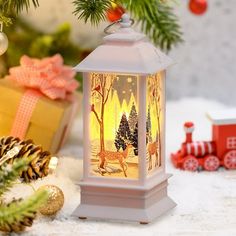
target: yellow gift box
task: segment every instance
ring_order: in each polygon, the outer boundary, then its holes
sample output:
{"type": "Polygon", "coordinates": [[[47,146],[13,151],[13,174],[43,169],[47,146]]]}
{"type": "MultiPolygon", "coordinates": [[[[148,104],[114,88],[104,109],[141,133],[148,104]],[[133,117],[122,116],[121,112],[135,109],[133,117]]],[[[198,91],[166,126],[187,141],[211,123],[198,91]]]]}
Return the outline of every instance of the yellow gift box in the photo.
{"type": "MultiPolygon", "coordinates": [[[[71,128],[73,117],[78,106],[78,103],[81,99],[81,95],[78,93],[74,93],[76,103],[65,100],[52,100],[44,96],[40,97],[34,109],[26,132],[25,139],[31,139],[37,144],[41,144],[44,150],[48,150],[52,153],[56,153],[61,147],[65,141],[71,128]]],[[[0,82],[0,136],[6,136],[10,134],[20,102],[27,89],[15,85],[6,79],[1,79],[0,82]]]]}
{"type": "Polygon", "coordinates": [[[79,97],[74,93],[80,84],[74,78],[76,72],[69,66],[64,65],[63,58],[58,54],[51,57],[41,59],[31,58],[25,55],[21,57],[19,66],[10,68],[9,73],[4,79],[0,80],[0,136],[5,136],[9,135],[23,139],[32,139],[36,144],[40,145],[46,150],[48,150],[52,153],[56,153],[64,143],[68,135],[78,104],[79,97]]]}

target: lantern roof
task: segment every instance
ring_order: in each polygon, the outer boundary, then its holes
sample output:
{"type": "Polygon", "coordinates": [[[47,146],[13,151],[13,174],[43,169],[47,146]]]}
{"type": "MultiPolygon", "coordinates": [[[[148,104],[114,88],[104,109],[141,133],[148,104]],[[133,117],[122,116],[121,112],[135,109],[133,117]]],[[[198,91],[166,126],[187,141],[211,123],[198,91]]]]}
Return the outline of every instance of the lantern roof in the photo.
{"type": "Polygon", "coordinates": [[[118,31],[104,37],[102,45],[98,47],[81,62],[74,68],[78,72],[83,72],[118,73],[141,74],[153,74],[166,69],[166,68],[172,64],[172,60],[147,40],[146,36],[133,30],[131,27],[131,21],[126,13],[124,14],[120,23],[121,27],[118,31]]]}

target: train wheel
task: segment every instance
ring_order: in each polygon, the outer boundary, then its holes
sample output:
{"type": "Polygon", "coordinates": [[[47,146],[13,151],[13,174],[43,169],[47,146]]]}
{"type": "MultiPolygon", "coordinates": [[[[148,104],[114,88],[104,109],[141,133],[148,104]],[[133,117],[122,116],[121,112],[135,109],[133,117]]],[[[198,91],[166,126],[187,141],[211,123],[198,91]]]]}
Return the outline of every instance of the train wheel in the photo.
{"type": "Polygon", "coordinates": [[[225,154],[223,161],[224,166],[228,169],[236,169],[236,150],[232,150],[225,154]]]}
{"type": "Polygon", "coordinates": [[[220,161],[219,161],[218,157],[217,157],[213,155],[209,155],[205,157],[204,160],[203,166],[205,170],[210,171],[214,171],[218,169],[220,165],[220,161]]]}
{"type": "Polygon", "coordinates": [[[193,156],[190,156],[186,157],[186,158],[183,163],[183,169],[189,171],[195,171],[197,170],[199,165],[198,162],[197,158],[196,158],[193,156]]]}

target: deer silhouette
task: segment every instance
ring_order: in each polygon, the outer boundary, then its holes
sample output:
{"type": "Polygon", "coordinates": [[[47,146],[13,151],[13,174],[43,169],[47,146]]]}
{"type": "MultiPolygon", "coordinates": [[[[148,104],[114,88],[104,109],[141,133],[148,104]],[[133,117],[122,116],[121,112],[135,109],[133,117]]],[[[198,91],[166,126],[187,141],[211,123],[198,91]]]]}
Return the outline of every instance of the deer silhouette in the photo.
{"type": "Polygon", "coordinates": [[[119,151],[113,152],[115,151],[107,151],[105,150],[100,152],[97,156],[99,157],[99,161],[98,168],[101,175],[103,175],[101,168],[105,169],[106,171],[107,172],[108,172],[106,168],[108,162],[118,161],[122,169],[125,176],[126,177],[127,177],[126,170],[127,172],[128,165],[126,162],[126,160],[130,152],[133,147],[132,144],[128,143],[126,146],[125,150],[121,152],[119,151]]]}
{"type": "Polygon", "coordinates": [[[156,141],[148,144],[148,148],[146,149],[148,149],[149,161],[149,167],[148,169],[149,171],[152,170],[152,158],[154,154],[155,156],[155,167],[160,166],[161,162],[160,164],[160,157],[158,151],[158,141],[156,141]]]}

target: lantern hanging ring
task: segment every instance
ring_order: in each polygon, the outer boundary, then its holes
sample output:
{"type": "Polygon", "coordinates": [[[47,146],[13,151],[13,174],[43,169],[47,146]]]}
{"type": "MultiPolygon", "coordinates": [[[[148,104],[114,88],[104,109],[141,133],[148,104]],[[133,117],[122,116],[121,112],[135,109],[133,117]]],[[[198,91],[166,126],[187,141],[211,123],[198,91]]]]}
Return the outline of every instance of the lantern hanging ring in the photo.
{"type": "Polygon", "coordinates": [[[109,25],[104,29],[104,33],[109,35],[110,34],[114,33],[110,31],[109,31],[111,27],[113,27],[115,25],[120,24],[122,28],[127,28],[131,27],[134,23],[135,22],[133,18],[132,20],[128,14],[123,14],[121,18],[121,19],[118,20],[114,22],[109,25]]]}

